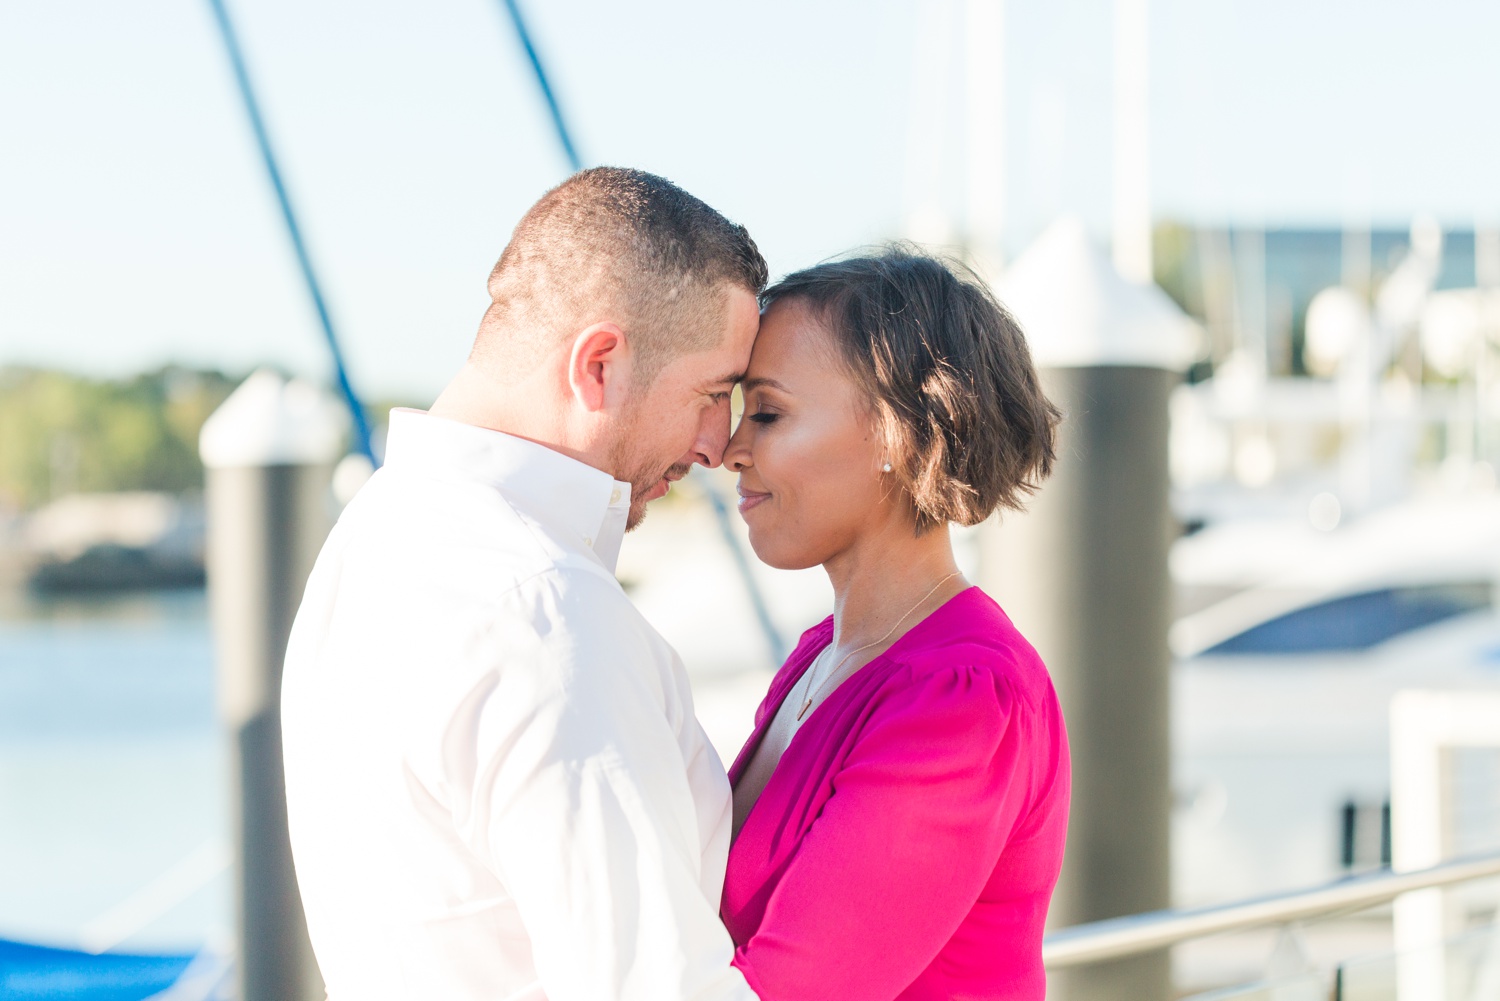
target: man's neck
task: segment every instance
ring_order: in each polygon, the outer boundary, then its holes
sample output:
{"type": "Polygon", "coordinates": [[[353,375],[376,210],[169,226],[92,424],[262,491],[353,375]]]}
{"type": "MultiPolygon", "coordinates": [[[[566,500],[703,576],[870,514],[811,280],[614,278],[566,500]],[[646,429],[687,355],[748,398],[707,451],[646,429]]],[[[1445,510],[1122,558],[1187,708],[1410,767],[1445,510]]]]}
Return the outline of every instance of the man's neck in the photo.
{"type": "Polygon", "coordinates": [[[579,440],[566,419],[564,403],[543,379],[534,377],[515,382],[500,382],[478,366],[471,363],[464,366],[433,403],[428,412],[434,416],[500,432],[537,443],[583,463],[607,472],[604,454],[590,443],[579,440]]]}

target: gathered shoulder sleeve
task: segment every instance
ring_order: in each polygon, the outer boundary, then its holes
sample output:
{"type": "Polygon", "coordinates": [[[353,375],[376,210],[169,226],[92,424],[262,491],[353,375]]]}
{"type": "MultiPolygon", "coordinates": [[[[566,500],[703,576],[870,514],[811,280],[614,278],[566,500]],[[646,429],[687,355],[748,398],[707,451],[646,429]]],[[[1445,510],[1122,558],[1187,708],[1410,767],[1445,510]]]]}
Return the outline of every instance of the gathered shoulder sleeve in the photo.
{"type": "Polygon", "coordinates": [[[1046,779],[1036,768],[1037,719],[1031,707],[1017,695],[1003,668],[963,665],[899,669],[878,693],[832,783],[832,795],[802,841],[770,899],[758,931],[736,952],[735,963],[763,1001],[799,1001],[799,984],[818,982],[828,997],[857,1001],[894,998],[924,970],[975,904],[1000,855],[1046,779]]]}

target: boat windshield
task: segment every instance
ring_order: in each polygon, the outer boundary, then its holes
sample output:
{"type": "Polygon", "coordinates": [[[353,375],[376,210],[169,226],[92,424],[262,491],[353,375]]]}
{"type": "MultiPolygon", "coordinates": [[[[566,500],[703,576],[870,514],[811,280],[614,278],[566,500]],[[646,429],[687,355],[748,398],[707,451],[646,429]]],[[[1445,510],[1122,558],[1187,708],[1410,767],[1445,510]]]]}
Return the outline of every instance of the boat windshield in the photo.
{"type": "Polygon", "coordinates": [[[1295,610],[1256,625],[1206,650],[1206,655],[1265,655],[1363,651],[1405,633],[1463,614],[1492,608],[1492,586],[1487,582],[1418,585],[1387,588],[1344,595],[1295,610]]]}

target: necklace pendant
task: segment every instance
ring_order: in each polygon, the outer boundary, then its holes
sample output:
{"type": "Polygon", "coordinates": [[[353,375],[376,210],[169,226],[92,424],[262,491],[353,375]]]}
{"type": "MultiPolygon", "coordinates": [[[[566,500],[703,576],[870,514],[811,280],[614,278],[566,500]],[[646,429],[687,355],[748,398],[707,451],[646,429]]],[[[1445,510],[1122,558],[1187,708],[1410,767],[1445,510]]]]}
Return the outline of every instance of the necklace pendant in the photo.
{"type": "Polygon", "coordinates": [[[812,705],[812,699],[808,698],[804,703],[796,718],[799,723],[802,719],[812,705]]]}

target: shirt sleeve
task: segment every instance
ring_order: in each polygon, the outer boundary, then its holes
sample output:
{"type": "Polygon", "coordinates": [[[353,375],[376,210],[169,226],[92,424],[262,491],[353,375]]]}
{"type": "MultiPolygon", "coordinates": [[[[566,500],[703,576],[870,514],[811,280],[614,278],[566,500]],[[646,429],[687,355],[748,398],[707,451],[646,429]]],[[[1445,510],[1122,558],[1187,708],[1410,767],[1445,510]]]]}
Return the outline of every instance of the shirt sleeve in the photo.
{"type": "Polygon", "coordinates": [[[596,599],[583,608],[564,588],[543,591],[537,613],[547,625],[527,659],[508,649],[505,661],[527,660],[538,668],[495,680],[491,689],[477,694],[472,813],[460,827],[513,896],[527,933],[542,989],[550,1001],[754,1001],[755,996],[732,963],[733,945],[701,880],[706,841],[676,726],[694,726],[690,706],[676,705],[661,658],[672,654],[637,618],[596,599]]]}
{"type": "Polygon", "coordinates": [[[833,782],[833,791],[774,890],[757,933],[737,951],[735,963],[763,1001],[810,1001],[798,984],[818,984],[818,997],[850,1001],[889,1001],[911,984],[949,940],[974,905],[1030,798],[1024,758],[1028,741],[1008,689],[987,670],[943,669],[887,694],[868,719],[833,782]]]}

